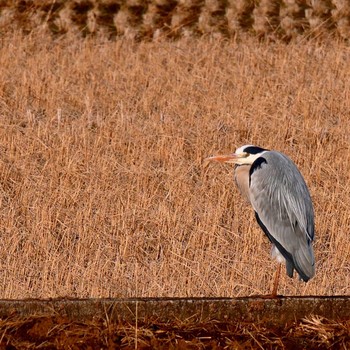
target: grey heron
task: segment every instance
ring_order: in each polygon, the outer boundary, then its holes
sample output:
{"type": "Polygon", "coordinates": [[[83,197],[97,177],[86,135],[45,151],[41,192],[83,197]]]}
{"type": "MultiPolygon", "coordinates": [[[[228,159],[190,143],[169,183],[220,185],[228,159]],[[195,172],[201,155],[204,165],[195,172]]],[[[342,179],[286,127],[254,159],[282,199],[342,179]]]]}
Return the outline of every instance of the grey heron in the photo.
{"type": "Polygon", "coordinates": [[[235,164],[234,177],[241,194],[248,199],[254,210],[257,222],[272,244],[271,256],[279,262],[271,294],[276,297],[278,285],[281,263],[286,263],[286,272],[289,277],[293,277],[294,269],[299,275],[300,279],[306,282],[315,275],[315,262],[312,244],[314,237],[314,214],[312,202],[307,186],[302,175],[291,159],[282,153],[251,145],[246,145],[238,148],[234,154],[212,156],[205,160],[235,164]]]}

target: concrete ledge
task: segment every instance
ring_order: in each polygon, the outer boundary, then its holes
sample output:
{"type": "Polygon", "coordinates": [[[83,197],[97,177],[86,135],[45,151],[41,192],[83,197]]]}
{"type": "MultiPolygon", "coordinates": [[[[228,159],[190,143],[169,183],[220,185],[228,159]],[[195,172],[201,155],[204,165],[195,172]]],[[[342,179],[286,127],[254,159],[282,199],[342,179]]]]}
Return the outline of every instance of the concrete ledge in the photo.
{"type": "Polygon", "coordinates": [[[163,323],[175,321],[205,322],[213,320],[224,322],[229,321],[263,323],[267,325],[285,325],[312,315],[322,316],[330,320],[350,320],[350,296],[335,296],[280,297],[271,299],[259,297],[231,298],[148,298],[116,299],[112,298],[100,299],[69,299],[65,298],[42,300],[37,299],[17,300],[0,300],[0,319],[16,316],[23,318],[35,316],[52,316],[57,315],[69,318],[73,321],[87,321],[99,318],[107,318],[112,322],[122,322],[135,323],[136,319],[141,322],[159,322],[163,323]]]}

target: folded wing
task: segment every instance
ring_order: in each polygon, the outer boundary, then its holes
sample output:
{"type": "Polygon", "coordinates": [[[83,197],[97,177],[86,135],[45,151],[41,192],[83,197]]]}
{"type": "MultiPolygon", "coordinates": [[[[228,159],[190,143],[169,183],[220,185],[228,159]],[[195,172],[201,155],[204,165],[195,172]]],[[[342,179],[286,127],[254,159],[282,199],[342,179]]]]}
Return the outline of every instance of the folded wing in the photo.
{"type": "Polygon", "coordinates": [[[249,186],[249,199],[256,213],[257,220],[265,233],[274,244],[286,260],[287,272],[289,276],[293,275],[294,268],[303,280],[307,281],[315,275],[315,264],[312,243],[314,236],[314,213],[311,198],[308,189],[302,176],[297,168],[294,164],[288,157],[281,153],[273,151],[263,152],[263,155],[252,164],[250,171],[249,186]]]}

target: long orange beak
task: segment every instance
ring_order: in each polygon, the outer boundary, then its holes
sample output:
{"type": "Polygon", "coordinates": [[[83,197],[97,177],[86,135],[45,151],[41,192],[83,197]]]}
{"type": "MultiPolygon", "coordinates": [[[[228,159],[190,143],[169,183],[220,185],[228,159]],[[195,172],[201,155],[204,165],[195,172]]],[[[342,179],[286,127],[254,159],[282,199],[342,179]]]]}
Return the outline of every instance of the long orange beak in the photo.
{"type": "Polygon", "coordinates": [[[226,155],[222,155],[212,156],[205,159],[205,161],[212,161],[228,163],[235,163],[238,158],[240,158],[237,154],[233,153],[233,154],[226,155]]]}

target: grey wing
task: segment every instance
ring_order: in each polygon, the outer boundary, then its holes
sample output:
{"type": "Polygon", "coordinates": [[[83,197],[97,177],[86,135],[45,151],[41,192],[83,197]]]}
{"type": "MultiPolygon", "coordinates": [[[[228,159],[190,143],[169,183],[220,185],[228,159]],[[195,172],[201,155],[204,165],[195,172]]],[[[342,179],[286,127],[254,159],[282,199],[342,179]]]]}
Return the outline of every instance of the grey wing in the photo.
{"type": "Polygon", "coordinates": [[[256,213],[259,224],[287,261],[287,270],[289,275],[292,275],[294,267],[304,281],[309,280],[315,273],[313,248],[311,244],[314,237],[314,216],[312,202],[308,189],[302,176],[292,161],[286,156],[278,152],[272,151],[268,151],[255,161],[252,166],[250,172],[250,184],[249,193],[251,203],[256,213]]]}

